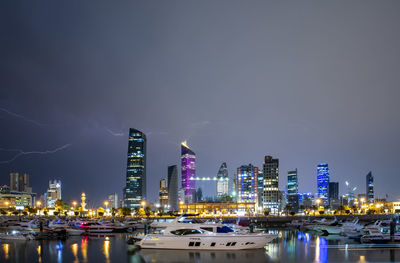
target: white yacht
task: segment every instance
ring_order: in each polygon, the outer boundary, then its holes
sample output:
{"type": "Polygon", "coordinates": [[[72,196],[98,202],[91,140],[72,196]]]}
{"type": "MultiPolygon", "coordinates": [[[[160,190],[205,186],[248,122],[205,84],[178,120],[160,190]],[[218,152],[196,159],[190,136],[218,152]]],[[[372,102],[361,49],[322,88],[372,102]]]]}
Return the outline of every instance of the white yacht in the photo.
{"type": "Polygon", "coordinates": [[[0,240],[33,240],[34,238],[33,234],[28,232],[22,232],[14,230],[13,231],[6,233],[0,233],[0,240]]]}
{"type": "Polygon", "coordinates": [[[80,229],[85,231],[88,233],[109,233],[113,232],[113,227],[108,226],[100,224],[97,222],[82,222],[79,227],[80,229]]]}
{"type": "Polygon", "coordinates": [[[239,233],[235,232],[230,228],[226,226],[221,226],[217,224],[189,224],[183,223],[182,225],[172,224],[164,229],[163,231],[157,234],[149,234],[144,236],[143,239],[137,240],[136,245],[142,248],[163,249],[178,249],[201,250],[231,250],[254,249],[263,248],[268,243],[275,239],[278,236],[274,234],[252,233],[239,233]]]}

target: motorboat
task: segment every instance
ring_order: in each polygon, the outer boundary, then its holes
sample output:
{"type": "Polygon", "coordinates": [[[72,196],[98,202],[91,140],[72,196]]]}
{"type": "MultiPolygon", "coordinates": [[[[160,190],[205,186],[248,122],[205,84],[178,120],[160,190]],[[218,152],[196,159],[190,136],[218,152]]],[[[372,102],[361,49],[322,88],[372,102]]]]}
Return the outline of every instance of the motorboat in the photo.
{"type": "Polygon", "coordinates": [[[85,230],[84,229],[80,229],[71,227],[66,227],[65,230],[66,230],[68,235],[71,236],[79,236],[85,233],[85,230]]]}
{"type": "Polygon", "coordinates": [[[128,220],[123,222],[123,223],[128,229],[129,230],[133,231],[134,230],[140,229],[144,229],[146,224],[148,224],[148,221],[146,219],[143,219],[139,220],[128,220]]]}
{"type": "Polygon", "coordinates": [[[34,235],[29,232],[22,232],[14,230],[13,231],[6,233],[1,233],[0,236],[0,240],[33,240],[35,239],[34,235]]]}
{"type": "Polygon", "coordinates": [[[151,234],[147,234],[141,239],[132,239],[137,242],[133,243],[141,248],[164,249],[178,249],[201,250],[231,250],[254,249],[263,248],[268,243],[275,239],[278,235],[274,234],[254,233],[240,233],[234,232],[231,228],[224,226],[210,225],[208,230],[204,229],[207,227],[201,227],[201,224],[186,224],[180,225],[172,224],[164,229],[163,233],[151,234]]]}
{"type": "Polygon", "coordinates": [[[354,221],[338,223],[333,223],[330,225],[319,225],[315,228],[320,231],[321,231],[325,234],[331,234],[337,235],[346,233],[351,232],[356,232],[362,230],[364,226],[360,224],[358,224],[359,220],[357,219],[352,220],[354,221]]]}
{"type": "Polygon", "coordinates": [[[99,224],[113,228],[113,232],[119,233],[124,232],[126,232],[128,229],[128,227],[121,223],[116,221],[115,222],[105,221],[99,220],[101,221],[98,221],[99,224]]]}
{"type": "Polygon", "coordinates": [[[368,234],[364,235],[360,238],[360,242],[363,243],[383,244],[396,243],[400,243],[400,235],[399,233],[395,233],[395,234],[391,236],[390,234],[383,233],[376,229],[372,228],[368,230],[368,234]]]}
{"type": "Polygon", "coordinates": [[[81,223],[79,226],[80,229],[85,231],[89,233],[109,233],[113,232],[113,227],[105,225],[103,225],[97,222],[81,222],[81,223]]]}

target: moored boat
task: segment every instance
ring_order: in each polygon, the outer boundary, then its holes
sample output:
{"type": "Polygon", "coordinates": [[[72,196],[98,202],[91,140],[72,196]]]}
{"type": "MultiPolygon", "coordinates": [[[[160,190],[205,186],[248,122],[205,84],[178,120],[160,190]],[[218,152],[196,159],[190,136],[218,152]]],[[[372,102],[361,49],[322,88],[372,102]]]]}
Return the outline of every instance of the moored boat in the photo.
{"type": "Polygon", "coordinates": [[[186,226],[180,226],[172,225],[166,228],[162,233],[145,235],[143,239],[137,241],[135,244],[142,248],[163,249],[178,249],[201,250],[230,250],[253,249],[263,248],[268,243],[275,239],[278,236],[274,234],[252,233],[238,233],[226,226],[212,226],[211,232],[199,226],[187,224],[186,226]]]}

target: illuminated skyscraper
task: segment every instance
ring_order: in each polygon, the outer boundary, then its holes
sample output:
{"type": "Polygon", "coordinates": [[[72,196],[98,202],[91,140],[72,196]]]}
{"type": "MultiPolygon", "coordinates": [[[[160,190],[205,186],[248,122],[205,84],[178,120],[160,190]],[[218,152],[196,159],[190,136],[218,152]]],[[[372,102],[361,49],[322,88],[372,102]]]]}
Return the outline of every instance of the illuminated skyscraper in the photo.
{"type": "Polygon", "coordinates": [[[194,194],[195,196],[195,182],[194,178],[196,177],[196,157],[195,153],[191,150],[186,141],[181,143],[181,176],[182,188],[184,192],[184,199],[185,203],[191,203],[195,201],[194,194]]]}
{"type": "Polygon", "coordinates": [[[52,181],[50,179],[49,183],[49,187],[46,193],[46,207],[50,208],[54,208],[57,200],[61,200],[61,182],[60,180],[56,180],[52,181]]]}
{"type": "Polygon", "coordinates": [[[226,163],[227,162],[223,162],[219,169],[217,176],[217,197],[228,196],[229,194],[229,190],[228,186],[229,182],[228,171],[226,163]]]}
{"type": "Polygon", "coordinates": [[[297,169],[288,172],[288,183],[287,194],[288,204],[290,207],[290,211],[298,212],[299,206],[298,184],[298,182],[297,169]]]}
{"type": "Polygon", "coordinates": [[[258,169],[257,182],[257,196],[258,200],[257,205],[259,206],[255,208],[258,210],[258,212],[262,214],[263,212],[263,183],[264,185],[263,176],[263,171],[259,170],[258,169]]]}
{"type": "Polygon", "coordinates": [[[111,193],[113,194],[109,194],[108,197],[109,207],[114,208],[119,208],[119,204],[118,195],[117,193],[111,193]]]}
{"type": "Polygon", "coordinates": [[[237,168],[237,176],[238,198],[238,202],[241,203],[256,203],[258,202],[257,193],[257,187],[258,183],[257,180],[258,172],[258,168],[253,166],[254,165],[248,164],[250,165],[242,165],[241,167],[237,168]]]}
{"type": "Polygon", "coordinates": [[[272,156],[265,156],[263,167],[263,183],[264,181],[263,190],[263,208],[269,210],[273,214],[277,214],[280,205],[280,201],[279,196],[280,196],[279,189],[279,159],[273,159],[272,156]]]}
{"type": "Polygon", "coordinates": [[[329,180],[330,180],[328,164],[324,163],[322,163],[317,166],[317,188],[318,198],[322,201],[321,205],[323,205],[327,206],[329,203],[329,198],[328,194],[329,190],[329,180]]]}
{"type": "Polygon", "coordinates": [[[371,170],[366,176],[366,194],[367,200],[369,203],[373,203],[374,201],[374,177],[372,175],[371,170]]]}
{"type": "Polygon", "coordinates": [[[169,201],[168,190],[167,186],[166,179],[162,179],[160,180],[159,197],[159,205],[164,208],[166,208],[168,205],[169,201]]]}
{"type": "Polygon", "coordinates": [[[167,187],[168,185],[169,202],[170,208],[173,212],[178,210],[178,181],[179,183],[178,174],[178,166],[176,165],[171,165],[173,166],[168,166],[168,174],[167,181],[168,179],[167,187]]]}
{"type": "Polygon", "coordinates": [[[126,181],[126,186],[124,189],[124,206],[132,209],[140,206],[142,200],[146,200],[146,138],[145,134],[138,130],[130,128],[129,133],[128,156],[127,166],[126,181]]]}

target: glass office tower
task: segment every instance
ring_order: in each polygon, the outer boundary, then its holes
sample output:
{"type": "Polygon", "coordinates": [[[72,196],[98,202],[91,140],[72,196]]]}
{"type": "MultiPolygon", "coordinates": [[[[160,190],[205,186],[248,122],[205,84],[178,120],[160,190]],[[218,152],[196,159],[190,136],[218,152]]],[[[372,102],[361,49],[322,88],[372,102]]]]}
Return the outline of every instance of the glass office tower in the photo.
{"type": "Polygon", "coordinates": [[[140,206],[142,200],[146,200],[146,137],[144,133],[136,129],[130,128],[129,132],[128,155],[127,165],[126,180],[126,186],[124,189],[124,206],[133,209],[140,206]]]}
{"type": "Polygon", "coordinates": [[[193,203],[195,200],[195,187],[196,167],[196,157],[195,153],[191,150],[185,140],[181,145],[181,183],[184,194],[184,199],[185,203],[193,203]]]}
{"type": "Polygon", "coordinates": [[[299,208],[299,204],[298,187],[298,182],[297,169],[296,169],[292,171],[288,171],[288,186],[287,191],[288,197],[287,195],[288,202],[289,207],[290,205],[290,211],[296,212],[297,213],[299,208]]]}
{"type": "Polygon", "coordinates": [[[329,198],[328,194],[329,190],[329,179],[330,181],[328,164],[324,163],[322,163],[317,166],[317,189],[318,197],[321,201],[320,205],[324,205],[325,206],[329,205],[329,198]]]}

